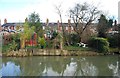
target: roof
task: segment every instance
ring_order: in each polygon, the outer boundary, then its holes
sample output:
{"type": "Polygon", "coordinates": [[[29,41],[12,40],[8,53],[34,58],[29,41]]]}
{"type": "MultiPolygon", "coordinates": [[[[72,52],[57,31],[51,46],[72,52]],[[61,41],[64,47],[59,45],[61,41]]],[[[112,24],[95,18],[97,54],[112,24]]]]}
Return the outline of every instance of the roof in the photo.
{"type": "MultiPolygon", "coordinates": [[[[7,24],[3,24],[2,27],[15,26],[23,26],[24,23],[5,23],[7,24]]],[[[57,27],[58,25],[58,23],[49,23],[48,26],[51,27],[57,27]]],[[[62,24],[63,26],[64,27],[68,26],[68,23],[64,23],[62,24]]],[[[96,23],[92,23],[91,26],[96,26],[97,24],[96,23]]],[[[46,26],[46,23],[41,23],[42,26],[46,26]]],[[[69,24],[72,26],[75,26],[74,23],[69,24]]]]}
{"type": "Polygon", "coordinates": [[[23,23],[5,23],[7,24],[3,24],[2,27],[14,26],[23,25],[23,23]]]}

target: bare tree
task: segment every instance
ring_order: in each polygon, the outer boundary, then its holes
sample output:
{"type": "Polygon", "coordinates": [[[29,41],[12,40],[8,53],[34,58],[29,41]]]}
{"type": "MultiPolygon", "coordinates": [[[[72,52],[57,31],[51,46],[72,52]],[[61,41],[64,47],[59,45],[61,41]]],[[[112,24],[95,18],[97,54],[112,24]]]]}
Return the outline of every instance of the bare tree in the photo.
{"type": "MultiPolygon", "coordinates": [[[[65,41],[65,33],[62,21],[62,8],[61,3],[60,5],[56,6],[58,5],[55,5],[55,10],[56,8],[57,14],[58,14],[60,18],[60,23],[62,24],[60,24],[62,27],[62,36],[61,34],[62,41],[61,45],[63,45],[65,41]]],[[[61,47],[62,49],[62,46],[61,47]]]]}
{"type": "Polygon", "coordinates": [[[74,28],[75,31],[78,35],[80,39],[81,42],[81,36],[87,27],[91,25],[93,21],[95,21],[98,17],[99,16],[101,11],[99,10],[98,9],[98,8],[92,5],[89,5],[89,4],[85,2],[86,3],[81,4],[77,4],[73,7],[74,8],[69,10],[69,15],[70,17],[73,21],[75,25],[74,28]]]}

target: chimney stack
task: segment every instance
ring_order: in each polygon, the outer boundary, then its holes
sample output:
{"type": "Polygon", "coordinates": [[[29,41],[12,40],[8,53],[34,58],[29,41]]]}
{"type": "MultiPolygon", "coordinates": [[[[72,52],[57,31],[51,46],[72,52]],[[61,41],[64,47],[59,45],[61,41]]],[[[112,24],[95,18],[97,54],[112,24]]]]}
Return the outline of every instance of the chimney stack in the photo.
{"type": "Polygon", "coordinates": [[[7,22],[7,19],[4,19],[4,24],[8,23],[7,22]]]}
{"type": "Polygon", "coordinates": [[[26,17],[25,22],[28,22],[28,19],[26,17]]]}
{"type": "Polygon", "coordinates": [[[57,22],[59,28],[60,25],[59,20],[57,22]]]}
{"type": "Polygon", "coordinates": [[[46,26],[50,25],[49,24],[49,19],[47,17],[46,22],[46,26]]]}
{"type": "Polygon", "coordinates": [[[70,26],[70,19],[68,19],[68,26],[70,26]]]}
{"type": "Polygon", "coordinates": [[[1,18],[0,20],[0,27],[1,25],[1,18]]]}
{"type": "Polygon", "coordinates": [[[60,27],[61,29],[60,25],[59,20],[57,21],[58,27],[58,32],[60,32],[60,27]]]}

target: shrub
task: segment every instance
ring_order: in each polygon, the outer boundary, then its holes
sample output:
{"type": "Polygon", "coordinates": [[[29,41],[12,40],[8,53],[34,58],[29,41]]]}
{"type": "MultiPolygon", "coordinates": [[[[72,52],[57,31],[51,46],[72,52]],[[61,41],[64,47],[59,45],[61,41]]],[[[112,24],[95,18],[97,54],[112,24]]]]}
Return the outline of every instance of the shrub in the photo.
{"type": "Polygon", "coordinates": [[[88,46],[95,49],[99,52],[104,52],[102,53],[107,52],[109,51],[109,41],[108,43],[107,39],[103,38],[95,37],[93,39],[92,37],[89,41],[88,46]]]}
{"type": "Polygon", "coordinates": [[[2,52],[8,52],[14,50],[15,51],[20,49],[20,38],[19,34],[11,34],[13,35],[9,35],[11,40],[10,41],[9,40],[7,44],[3,44],[2,48],[2,52]]]}
{"type": "Polygon", "coordinates": [[[52,39],[57,38],[55,37],[59,34],[55,31],[53,31],[52,38],[52,39]]]}
{"type": "Polygon", "coordinates": [[[46,43],[46,48],[50,49],[53,48],[53,43],[55,43],[51,40],[47,40],[46,43]]]}
{"type": "Polygon", "coordinates": [[[77,43],[81,42],[80,41],[80,39],[78,35],[76,34],[67,34],[67,36],[66,37],[68,41],[71,46],[77,46],[77,43]]]}
{"type": "Polygon", "coordinates": [[[39,42],[42,49],[45,47],[46,43],[45,39],[44,38],[40,38],[39,36],[39,42]]]}
{"type": "Polygon", "coordinates": [[[110,43],[110,47],[116,48],[117,46],[118,48],[119,42],[118,36],[111,36],[109,37],[108,38],[108,42],[110,43]]]}

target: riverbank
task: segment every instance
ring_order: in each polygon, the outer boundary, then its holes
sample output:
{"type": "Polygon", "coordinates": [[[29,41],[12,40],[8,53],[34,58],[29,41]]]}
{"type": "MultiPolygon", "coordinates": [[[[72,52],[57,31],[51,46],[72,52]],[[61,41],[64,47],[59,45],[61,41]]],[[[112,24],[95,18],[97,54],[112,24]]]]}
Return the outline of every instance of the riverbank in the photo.
{"type": "Polygon", "coordinates": [[[93,56],[108,55],[114,55],[114,53],[109,53],[103,54],[105,53],[99,53],[91,51],[86,51],[72,50],[66,50],[52,49],[32,49],[34,50],[30,49],[26,50],[24,49],[22,49],[18,51],[14,51],[3,53],[2,52],[2,56],[7,57],[20,57],[35,56],[93,56]]]}

